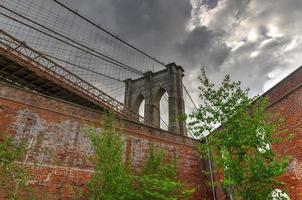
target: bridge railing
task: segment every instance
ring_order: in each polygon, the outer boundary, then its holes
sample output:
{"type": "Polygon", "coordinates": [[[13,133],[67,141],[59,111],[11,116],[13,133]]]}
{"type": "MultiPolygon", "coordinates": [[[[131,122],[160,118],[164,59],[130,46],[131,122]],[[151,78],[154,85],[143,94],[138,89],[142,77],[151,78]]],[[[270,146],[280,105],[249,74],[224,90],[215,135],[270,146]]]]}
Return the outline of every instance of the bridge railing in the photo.
{"type": "Polygon", "coordinates": [[[137,121],[144,122],[144,118],[138,114],[132,111],[123,104],[89,83],[74,74],[45,56],[41,53],[37,51],[26,45],[26,43],[21,41],[0,29],[0,52],[5,56],[19,63],[24,65],[31,70],[39,74],[49,74],[48,78],[60,83],[65,89],[71,90],[81,96],[103,107],[114,111],[128,119],[137,121]]]}

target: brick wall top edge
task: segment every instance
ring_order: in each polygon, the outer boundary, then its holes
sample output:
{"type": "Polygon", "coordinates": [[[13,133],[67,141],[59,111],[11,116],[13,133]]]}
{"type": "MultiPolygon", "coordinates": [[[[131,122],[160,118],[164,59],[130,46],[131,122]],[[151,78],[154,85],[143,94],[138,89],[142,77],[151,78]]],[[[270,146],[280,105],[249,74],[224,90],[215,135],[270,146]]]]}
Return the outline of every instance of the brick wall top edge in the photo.
{"type": "MultiPolygon", "coordinates": [[[[24,89],[17,86],[11,85],[7,83],[0,82],[0,98],[6,99],[10,101],[14,101],[18,103],[26,104],[26,105],[40,109],[48,110],[52,112],[55,112],[73,117],[74,117],[97,123],[101,117],[102,112],[66,101],[52,97],[29,90],[24,89]]],[[[128,120],[124,119],[117,119],[128,129],[124,131],[128,132],[130,129],[133,134],[138,133],[142,135],[151,136],[155,138],[167,140],[182,145],[194,146],[198,141],[188,137],[174,134],[164,130],[128,120]]]]}
{"type": "Polygon", "coordinates": [[[302,82],[302,66],[300,66],[290,74],[275,85],[270,89],[263,94],[261,95],[269,97],[270,101],[273,102],[277,101],[291,91],[300,86],[301,86],[302,82]]]}

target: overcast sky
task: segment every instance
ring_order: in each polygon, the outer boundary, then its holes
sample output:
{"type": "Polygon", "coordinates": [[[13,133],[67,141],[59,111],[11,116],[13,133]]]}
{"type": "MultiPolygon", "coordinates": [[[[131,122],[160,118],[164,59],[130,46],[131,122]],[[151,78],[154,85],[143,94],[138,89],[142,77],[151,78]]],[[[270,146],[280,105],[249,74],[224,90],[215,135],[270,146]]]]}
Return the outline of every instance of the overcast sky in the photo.
{"type": "Polygon", "coordinates": [[[193,96],[197,99],[198,93],[196,80],[201,66],[205,66],[210,78],[215,82],[220,81],[223,76],[228,73],[233,80],[240,80],[244,87],[250,87],[252,95],[259,93],[261,94],[302,64],[302,11],[302,0],[178,0],[68,0],[61,0],[66,4],[75,9],[85,16],[100,24],[117,35],[165,63],[174,62],[183,66],[186,74],[185,83],[193,96]]]}

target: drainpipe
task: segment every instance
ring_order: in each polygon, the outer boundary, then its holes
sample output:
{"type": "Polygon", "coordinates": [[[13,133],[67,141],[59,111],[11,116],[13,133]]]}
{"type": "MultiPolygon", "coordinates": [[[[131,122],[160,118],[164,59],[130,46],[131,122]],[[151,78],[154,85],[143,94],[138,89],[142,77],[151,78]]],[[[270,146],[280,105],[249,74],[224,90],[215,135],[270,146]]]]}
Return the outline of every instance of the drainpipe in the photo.
{"type": "Polygon", "coordinates": [[[216,200],[216,196],[214,184],[214,179],[212,165],[210,151],[208,140],[206,135],[205,138],[207,149],[207,154],[209,163],[210,173],[211,182],[213,197],[214,200],[216,200]]]}

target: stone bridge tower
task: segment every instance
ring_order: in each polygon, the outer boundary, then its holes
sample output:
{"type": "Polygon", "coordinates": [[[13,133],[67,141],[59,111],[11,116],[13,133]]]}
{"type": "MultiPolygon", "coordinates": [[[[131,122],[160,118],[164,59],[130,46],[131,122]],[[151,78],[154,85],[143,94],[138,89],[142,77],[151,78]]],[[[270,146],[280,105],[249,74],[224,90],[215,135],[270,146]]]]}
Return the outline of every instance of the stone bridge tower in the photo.
{"type": "Polygon", "coordinates": [[[125,80],[126,85],[125,96],[124,104],[134,112],[139,113],[139,108],[143,100],[145,100],[144,123],[151,126],[160,127],[160,102],[161,98],[166,91],[168,95],[168,101],[169,119],[168,130],[176,134],[187,135],[185,123],[178,118],[185,114],[185,109],[183,95],[182,79],[184,75],[184,71],[182,67],[178,66],[174,63],[166,65],[166,69],[154,73],[150,71],[145,73],[144,76],[135,80],[129,79],[125,80]]]}

